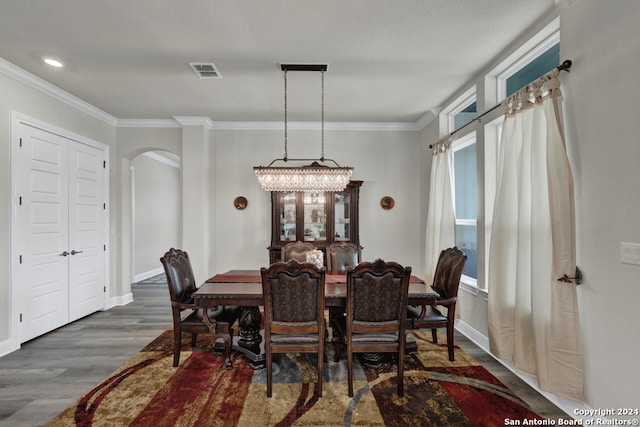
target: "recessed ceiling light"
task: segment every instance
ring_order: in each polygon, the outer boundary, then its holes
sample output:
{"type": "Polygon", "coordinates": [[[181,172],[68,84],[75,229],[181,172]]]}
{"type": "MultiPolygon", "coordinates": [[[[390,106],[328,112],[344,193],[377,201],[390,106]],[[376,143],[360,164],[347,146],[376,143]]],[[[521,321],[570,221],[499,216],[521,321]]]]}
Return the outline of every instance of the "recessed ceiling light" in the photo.
{"type": "Polygon", "coordinates": [[[61,68],[65,65],[59,60],[51,57],[43,57],[42,60],[47,64],[55,68],[61,68]]]}

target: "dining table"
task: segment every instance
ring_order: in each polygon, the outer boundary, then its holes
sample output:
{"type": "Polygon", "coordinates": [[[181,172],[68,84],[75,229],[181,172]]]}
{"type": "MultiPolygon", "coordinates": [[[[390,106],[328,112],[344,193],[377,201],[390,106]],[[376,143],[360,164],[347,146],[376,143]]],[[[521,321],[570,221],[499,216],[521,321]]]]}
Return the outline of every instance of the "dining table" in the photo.
{"type": "MultiPolygon", "coordinates": [[[[211,277],[201,284],[193,295],[195,305],[204,309],[217,306],[237,306],[241,307],[238,323],[238,336],[233,338],[232,350],[244,354],[249,361],[251,367],[255,369],[262,369],[265,365],[265,357],[262,344],[263,317],[260,309],[264,304],[261,275],[259,270],[250,270],[234,269],[211,277]]],[[[325,274],[325,308],[346,308],[346,274],[325,274]]],[[[424,281],[416,276],[411,276],[409,286],[408,305],[430,305],[435,303],[437,295],[424,281]]],[[[407,338],[407,352],[416,352],[417,348],[415,341],[407,338]]],[[[220,352],[222,343],[216,342],[214,349],[220,352]]],[[[371,359],[371,365],[376,366],[379,362],[371,359]]],[[[214,330],[214,325],[209,323],[210,330],[214,330]]],[[[205,321],[209,320],[205,315],[205,321]]]]}

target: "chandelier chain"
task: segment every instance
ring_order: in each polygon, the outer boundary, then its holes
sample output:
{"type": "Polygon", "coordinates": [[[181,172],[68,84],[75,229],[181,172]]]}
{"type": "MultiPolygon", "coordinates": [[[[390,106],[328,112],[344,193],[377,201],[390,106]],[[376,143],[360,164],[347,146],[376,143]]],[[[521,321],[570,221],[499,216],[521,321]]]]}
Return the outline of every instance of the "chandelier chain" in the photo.
{"type": "Polygon", "coordinates": [[[284,78],[284,159],[286,163],[288,157],[287,144],[287,70],[284,70],[284,74],[283,72],[284,78]]]}
{"type": "Polygon", "coordinates": [[[321,71],[321,159],[323,162],[325,158],[324,151],[324,75],[325,71],[321,71]]]}

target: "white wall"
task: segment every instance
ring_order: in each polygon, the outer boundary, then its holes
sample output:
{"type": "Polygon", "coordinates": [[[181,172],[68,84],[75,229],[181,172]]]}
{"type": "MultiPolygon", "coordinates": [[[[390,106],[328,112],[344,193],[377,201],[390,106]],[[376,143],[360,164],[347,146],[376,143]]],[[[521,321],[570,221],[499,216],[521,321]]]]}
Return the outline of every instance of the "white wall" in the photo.
{"type": "Polygon", "coordinates": [[[638,75],[640,68],[640,2],[629,0],[606,2],[595,0],[581,0],[572,7],[563,10],[561,16],[561,56],[575,61],[571,72],[563,77],[563,92],[565,96],[567,132],[572,143],[570,154],[576,185],[578,232],[578,263],[584,273],[584,282],[579,288],[579,296],[587,405],[595,408],[638,407],[637,386],[640,382],[640,370],[635,368],[640,348],[640,266],[620,263],[620,242],[640,242],[640,179],[637,107],[640,90],[638,75]]]}
{"type": "Polygon", "coordinates": [[[172,165],[152,157],[144,153],[136,157],[131,161],[134,185],[134,281],[139,281],[163,271],[159,259],[165,251],[172,247],[180,247],[181,239],[182,212],[181,207],[181,182],[179,164],[172,165]]]}
{"type": "MultiPolygon", "coordinates": [[[[421,193],[425,184],[422,180],[420,134],[416,132],[388,131],[325,131],[325,156],[337,161],[340,165],[355,167],[352,179],[365,181],[360,189],[360,240],[363,247],[363,260],[373,260],[378,257],[411,266],[421,276],[423,268],[423,237],[424,220],[420,214],[421,193]],[[387,212],[380,207],[380,199],[387,194],[395,199],[395,207],[387,212]]],[[[225,271],[231,268],[258,268],[269,263],[267,248],[270,244],[271,222],[271,203],[270,194],[262,190],[253,171],[252,166],[266,165],[276,158],[282,158],[284,144],[282,131],[272,130],[254,131],[216,130],[213,137],[215,148],[215,172],[212,176],[212,186],[215,190],[215,223],[211,227],[217,231],[212,238],[212,265],[215,271],[225,271]],[[234,209],[233,200],[241,195],[248,199],[248,207],[241,211],[234,209]]],[[[317,158],[320,154],[320,131],[289,131],[289,158],[317,158]]]]}

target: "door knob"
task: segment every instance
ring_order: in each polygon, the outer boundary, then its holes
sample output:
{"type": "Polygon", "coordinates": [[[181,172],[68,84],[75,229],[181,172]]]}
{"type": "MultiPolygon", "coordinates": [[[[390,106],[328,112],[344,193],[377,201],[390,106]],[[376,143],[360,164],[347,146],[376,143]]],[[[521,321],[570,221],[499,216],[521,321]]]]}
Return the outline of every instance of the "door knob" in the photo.
{"type": "Polygon", "coordinates": [[[69,251],[68,253],[66,250],[60,254],[59,255],[59,256],[63,256],[65,257],[69,255],[69,251]]]}
{"type": "Polygon", "coordinates": [[[84,252],[82,251],[78,251],[72,250],[70,254],[73,255],[78,254],[84,252]]]}

